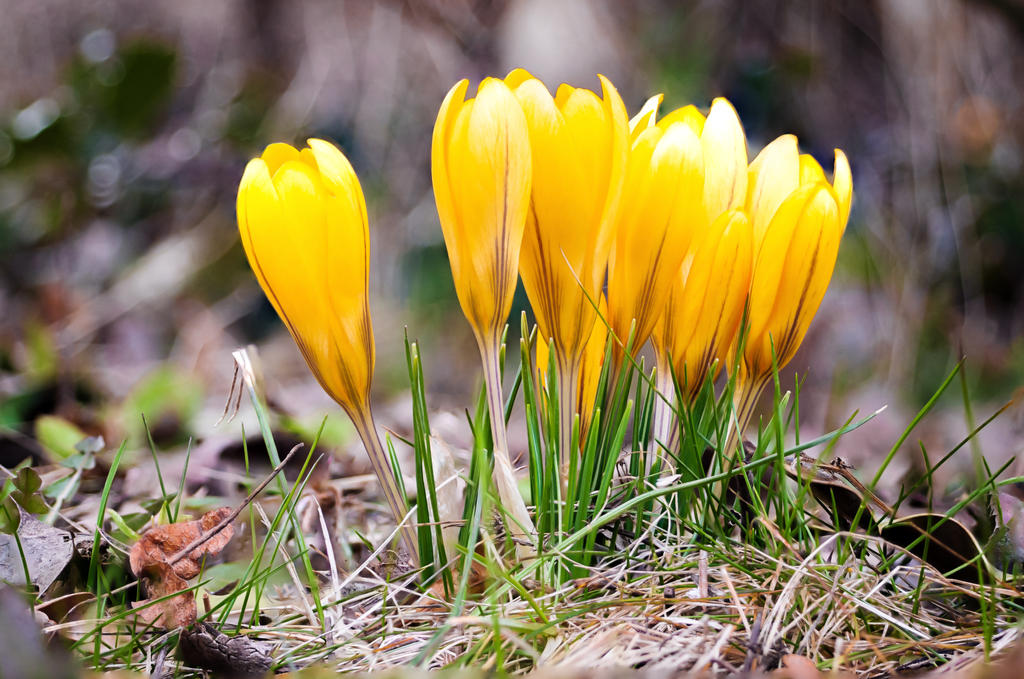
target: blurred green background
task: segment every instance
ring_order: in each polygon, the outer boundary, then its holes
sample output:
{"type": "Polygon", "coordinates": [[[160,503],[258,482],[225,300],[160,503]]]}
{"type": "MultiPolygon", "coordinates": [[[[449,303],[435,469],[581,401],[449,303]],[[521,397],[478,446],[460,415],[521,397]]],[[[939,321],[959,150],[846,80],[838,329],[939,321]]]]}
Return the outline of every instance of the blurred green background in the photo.
{"type": "MultiPolygon", "coordinates": [[[[665,92],[667,108],[729,96],[742,116],[753,154],[778,134],[791,132],[829,168],[833,146],[845,149],[854,168],[855,204],[834,281],[804,346],[787,373],[807,373],[801,406],[806,431],[838,426],[853,412],[889,407],[876,421],[840,442],[837,453],[871,468],[960,357],[966,355],[968,383],[978,419],[1008,400],[1024,381],[1024,88],[1024,6],[1014,0],[701,1],[474,0],[290,1],[0,0],[0,453],[8,466],[55,420],[115,441],[143,436],[139,414],[145,412],[160,445],[210,436],[223,409],[232,375],[231,349],[250,342],[259,346],[269,395],[277,409],[302,419],[337,413],[317,388],[246,265],[234,222],[234,196],[245,161],[274,140],[298,144],[315,134],[342,146],[361,177],[371,213],[372,304],[378,349],[376,392],[385,423],[401,427],[405,380],[402,327],[423,341],[432,396],[437,408],[462,412],[479,380],[474,344],[456,304],[430,186],[429,147],[436,109],[452,83],[526,67],[554,89],[560,81],[596,88],[598,71],[613,79],[632,114],[651,93],[665,92]]],[[[958,393],[909,440],[905,468],[913,467],[919,439],[937,457],[969,429],[958,393]]],[[[1022,452],[1024,419],[1018,406],[996,422],[980,441],[994,464],[1022,452]]]]}

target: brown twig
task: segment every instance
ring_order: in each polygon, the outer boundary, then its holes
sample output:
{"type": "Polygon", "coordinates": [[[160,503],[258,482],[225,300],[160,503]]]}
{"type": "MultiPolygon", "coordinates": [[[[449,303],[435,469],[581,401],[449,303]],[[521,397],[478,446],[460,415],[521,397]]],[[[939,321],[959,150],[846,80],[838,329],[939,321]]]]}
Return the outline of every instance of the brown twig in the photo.
{"type": "Polygon", "coordinates": [[[254,499],[282,470],[289,461],[305,444],[299,443],[293,447],[286,456],[257,487],[253,489],[245,499],[233,511],[210,530],[202,534],[195,540],[187,545],[167,560],[168,565],[173,565],[184,558],[194,550],[210,539],[234,521],[237,517],[254,499]]]}

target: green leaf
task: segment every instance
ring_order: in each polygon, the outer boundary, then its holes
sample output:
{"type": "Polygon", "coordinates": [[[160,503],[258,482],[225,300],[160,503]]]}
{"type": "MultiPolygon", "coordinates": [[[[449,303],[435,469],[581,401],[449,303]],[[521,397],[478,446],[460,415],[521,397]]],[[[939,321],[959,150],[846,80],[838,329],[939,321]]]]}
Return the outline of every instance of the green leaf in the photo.
{"type": "Polygon", "coordinates": [[[91,456],[104,450],[105,446],[105,442],[103,436],[89,436],[76,443],[74,447],[78,453],[91,456]]]}
{"type": "Polygon", "coordinates": [[[14,481],[15,487],[24,494],[29,495],[38,491],[42,484],[40,476],[34,469],[25,467],[19,471],[14,481]]]}
{"type": "Polygon", "coordinates": [[[76,447],[81,441],[90,438],[75,425],[60,417],[52,415],[44,415],[35,420],[35,436],[42,446],[55,457],[55,461],[63,461],[77,453],[76,447]]]}
{"type": "Polygon", "coordinates": [[[0,500],[0,533],[15,534],[20,523],[20,513],[17,505],[11,497],[0,500]]]}
{"type": "Polygon", "coordinates": [[[62,461],[61,465],[69,468],[76,469],[90,470],[94,468],[96,463],[94,454],[90,453],[75,453],[62,461]]]}
{"type": "Polygon", "coordinates": [[[21,469],[13,480],[14,491],[10,493],[10,499],[17,503],[25,512],[32,514],[45,514],[49,509],[42,497],[38,492],[42,484],[40,476],[34,469],[26,467],[21,469]]]}
{"type": "Polygon", "coordinates": [[[140,504],[150,517],[158,513],[164,505],[168,505],[176,496],[176,494],[169,494],[161,498],[149,499],[141,501],[140,504]]]}
{"type": "Polygon", "coordinates": [[[11,494],[10,498],[29,514],[41,515],[48,511],[48,507],[39,494],[26,494],[21,491],[16,491],[11,494]]]}
{"type": "Polygon", "coordinates": [[[108,509],[108,514],[113,524],[116,526],[115,537],[127,543],[133,543],[139,540],[140,536],[139,530],[149,521],[152,515],[146,512],[132,513],[122,516],[112,509],[108,509]]]}

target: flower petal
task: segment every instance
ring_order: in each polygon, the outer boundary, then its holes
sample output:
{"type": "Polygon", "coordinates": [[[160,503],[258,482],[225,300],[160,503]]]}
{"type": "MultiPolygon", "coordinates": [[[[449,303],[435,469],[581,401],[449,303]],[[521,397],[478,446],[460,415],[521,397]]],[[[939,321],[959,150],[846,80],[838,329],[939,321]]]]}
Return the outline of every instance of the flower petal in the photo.
{"type": "Polygon", "coordinates": [[[271,176],[275,174],[281,165],[288,161],[296,161],[300,159],[300,154],[299,150],[286,143],[272,143],[265,148],[261,158],[266,165],[271,176]]]}
{"type": "Polygon", "coordinates": [[[713,219],[725,211],[742,206],[746,198],[748,177],[747,168],[748,157],[744,132],[736,111],[725,98],[716,98],[713,103],[701,135],[705,161],[705,177],[704,200],[709,217],[713,219]]]}
{"type": "Polygon", "coordinates": [[[759,248],[775,212],[782,203],[799,186],[800,176],[800,162],[796,136],[784,135],[779,137],[766,146],[750,164],[749,171],[746,205],[755,234],[755,242],[759,248]]]}
{"type": "Polygon", "coordinates": [[[682,122],[688,126],[698,138],[701,135],[706,121],[702,113],[694,105],[688,105],[671,112],[659,120],[657,124],[664,129],[676,123],[682,122]]]}
{"type": "Polygon", "coordinates": [[[629,126],[631,137],[631,141],[635,141],[636,137],[644,130],[647,129],[655,124],[657,112],[664,96],[663,94],[658,94],[649,98],[644,104],[640,110],[629,122],[629,126]]]}
{"type": "Polygon", "coordinates": [[[835,156],[833,184],[839,207],[839,221],[844,232],[849,218],[853,191],[852,182],[852,174],[848,160],[843,150],[835,149],[835,156]]]}

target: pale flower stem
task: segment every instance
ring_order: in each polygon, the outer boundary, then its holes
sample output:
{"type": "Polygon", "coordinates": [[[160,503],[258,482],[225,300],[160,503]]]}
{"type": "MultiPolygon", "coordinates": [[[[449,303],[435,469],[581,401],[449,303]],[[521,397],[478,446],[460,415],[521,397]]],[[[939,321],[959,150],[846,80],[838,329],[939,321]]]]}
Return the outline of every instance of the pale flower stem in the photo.
{"type": "MultiPolygon", "coordinates": [[[[662,461],[662,469],[665,470],[671,459],[665,451],[675,451],[679,426],[674,407],[677,402],[671,370],[666,360],[658,360],[656,388],[659,393],[655,397],[653,420],[654,454],[647,456],[647,465],[652,465],[655,458],[662,461]]],[[[649,473],[649,466],[645,471],[649,473]]]]}
{"type": "Polygon", "coordinates": [[[418,541],[415,527],[404,520],[407,512],[407,507],[396,480],[388,456],[379,439],[371,408],[367,405],[360,409],[348,413],[359,436],[362,441],[396,522],[401,526],[401,544],[415,563],[420,563],[417,549],[418,541]]]}
{"type": "Polygon", "coordinates": [[[742,438],[751,419],[758,401],[768,383],[768,379],[763,378],[752,381],[743,381],[738,384],[733,399],[736,418],[735,423],[731,420],[726,444],[722,449],[722,453],[729,453],[738,445],[742,445],[742,438]]]}
{"type": "Polygon", "coordinates": [[[570,455],[580,453],[572,449],[572,431],[576,413],[578,397],[579,361],[574,364],[558,360],[559,420],[559,456],[560,462],[559,477],[563,501],[568,503],[568,480],[570,468],[570,455]]]}
{"type": "Polygon", "coordinates": [[[491,427],[494,463],[493,478],[505,514],[505,524],[514,540],[517,557],[521,560],[534,556],[536,531],[518,487],[508,449],[499,354],[496,341],[478,340],[484,372],[484,376],[491,427]]]}

